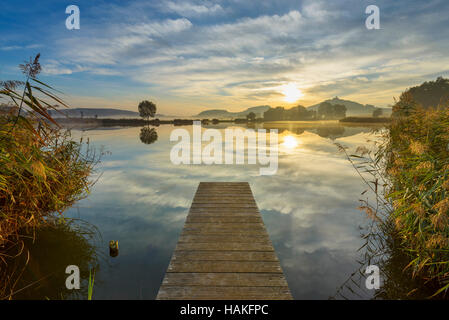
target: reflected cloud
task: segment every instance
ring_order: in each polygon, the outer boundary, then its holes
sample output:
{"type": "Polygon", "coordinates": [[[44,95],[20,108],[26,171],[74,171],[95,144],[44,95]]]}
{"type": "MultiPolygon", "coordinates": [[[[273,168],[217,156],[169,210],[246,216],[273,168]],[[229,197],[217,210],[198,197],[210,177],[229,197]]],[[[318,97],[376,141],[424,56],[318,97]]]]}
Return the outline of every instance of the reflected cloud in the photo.
{"type": "MultiPolygon", "coordinates": [[[[313,126],[302,128],[289,125],[288,129],[284,129],[279,140],[280,145],[286,142],[291,147],[288,153],[280,152],[279,157],[279,169],[275,176],[259,176],[259,167],[255,165],[173,165],[170,161],[169,152],[174,143],[168,140],[173,126],[162,126],[158,128],[158,142],[145,149],[137,138],[140,128],[127,128],[116,130],[96,130],[90,143],[104,145],[113,153],[103,160],[103,174],[89,198],[79,203],[79,209],[83,218],[93,222],[112,239],[121,239],[121,259],[128,261],[127,270],[137,271],[133,261],[141,259],[149,263],[151,256],[138,258],[149,248],[158,254],[154,263],[160,267],[154,272],[162,277],[176,243],[199,181],[249,181],[258,204],[295,298],[327,298],[335,292],[335,288],[353,271],[361,241],[358,226],[365,224],[365,217],[357,211],[358,196],[363,189],[363,184],[333,142],[340,142],[354,150],[360,145],[365,145],[367,139],[375,139],[368,128],[344,128],[343,136],[331,139],[320,136],[323,131],[313,126]]],[[[148,290],[146,297],[154,298],[159,285],[153,285],[157,287],[148,290]]],[[[100,296],[105,297],[110,293],[102,290],[100,296]]],[[[190,131],[192,127],[183,127],[190,131]]]]}

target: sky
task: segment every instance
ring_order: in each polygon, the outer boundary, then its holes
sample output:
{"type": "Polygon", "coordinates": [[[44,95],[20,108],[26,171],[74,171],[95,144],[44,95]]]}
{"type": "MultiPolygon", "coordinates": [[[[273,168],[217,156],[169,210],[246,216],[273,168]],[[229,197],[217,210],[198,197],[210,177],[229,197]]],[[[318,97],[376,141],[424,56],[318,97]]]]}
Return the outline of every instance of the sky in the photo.
{"type": "Polygon", "coordinates": [[[62,98],[73,107],[118,108],[136,111],[138,103],[143,100],[150,100],[156,103],[160,113],[172,115],[191,115],[207,109],[226,109],[230,111],[240,111],[249,107],[264,105],[291,107],[299,104],[308,106],[336,96],[346,99],[382,107],[389,106],[407,88],[441,76],[449,77],[449,0],[386,0],[382,1],[348,0],[211,0],[207,1],[189,0],[129,0],[125,1],[111,0],[57,0],[21,1],[3,0],[0,15],[0,80],[24,79],[17,66],[36,54],[41,53],[42,72],[39,78],[63,92],[62,98]],[[380,8],[380,30],[368,30],[364,22],[369,15],[364,12],[370,4],[380,8]],[[70,5],[77,5],[80,10],[80,30],[66,29],[66,8],[70,5]]]}

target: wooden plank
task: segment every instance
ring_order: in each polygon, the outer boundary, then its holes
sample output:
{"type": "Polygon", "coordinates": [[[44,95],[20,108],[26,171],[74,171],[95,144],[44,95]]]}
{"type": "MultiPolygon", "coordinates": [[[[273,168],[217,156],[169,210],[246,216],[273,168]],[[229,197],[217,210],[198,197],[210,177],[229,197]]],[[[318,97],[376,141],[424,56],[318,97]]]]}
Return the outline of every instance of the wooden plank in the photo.
{"type": "MultiPolygon", "coordinates": [[[[226,208],[233,208],[237,209],[244,208],[257,208],[256,204],[246,203],[227,203],[225,204],[226,208]]],[[[216,203],[211,202],[207,203],[193,203],[191,207],[192,208],[215,208],[219,207],[220,203],[216,203]]]]}
{"type": "Polygon", "coordinates": [[[157,299],[217,299],[221,300],[234,299],[245,300],[260,299],[264,300],[279,299],[292,299],[290,292],[279,262],[270,240],[248,182],[230,183],[201,182],[196,192],[188,215],[166,273],[158,293],[157,299]]]}
{"type": "Polygon", "coordinates": [[[216,236],[222,236],[220,235],[227,236],[230,240],[234,236],[266,236],[266,230],[260,229],[262,230],[247,229],[249,230],[235,230],[217,229],[213,230],[203,229],[184,229],[181,234],[182,236],[195,235],[201,235],[205,236],[209,235],[216,236]]]}
{"type": "Polygon", "coordinates": [[[208,286],[168,286],[162,285],[159,291],[158,299],[163,300],[291,300],[292,298],[289,290],[287,286],[279,287],[270,286],[264,287],[252,287],[238,286],[232,287],[208,286]]]}
{"type": "Polygon", "coordinates": [[[190,214],[196,214],[194,213],[202,214],[206,213],[212,216],[219,216],[217,215],[226,216],[224,215],[233,216],[255,216],[260,217],[260,213],[257,210],[253,209],[242,209],[238,210],[238,211],[227,208],[198,208],[196,209],[192,209],[190,210],[190,214]]]}
{"type": "Polygon", "coordinates": [[[193,203],[197,206],[204,204],[209,204],[228,205],[234,204],[239,205],[243,205],[243,206],[247,205],[256,206],[256,205],[255,201],[238,199],[234,199],[233,201],[224,199],[195,199],[193,203]]]}
{"type": "Polygon", "coordinates": [[[248,251],[192,251],[184,251],[180,250],[174,252],[172,260],[189,261],[269,261],[274,262],[278,261],[278,260],[274,251],[265,252],[263,251],[258,252],[248,251]]]}
{"type": "MultiPolygon", "coordinates": [[[[236,194],[234,193],[236,192],[222,191],[215,191],[213,192],[204,192],[196,193],[194,197],[209,197],[207,196],[213,197],[217,197],[222,196],[227,197],[231,197],[236,194]]],[[[238,192],[238,197],[239,197],[243,198],[244,196],[248,197],[252,197],[253,196],[252,193],[240,192],[238,192]]]]}
{"type": "Polygon", "coordinates": [[[273,247],[270,241],[264,242],[228,242],[224,243],[212,242],[178,242],[176,249],[176,251],[213,251],[251,251],[255,252],[260,251],[266,252],[267,251],[274,251],[273,247]]]}
{"type": "Polygon", "coordinates": [[[281,287],[287,287],[287,282],[282,274],[264,273],[224,273],[220,274],[214,273],[168,273],[163,281],[163,285],[178,286],[182,285],[189,286],[218,286],[237,287],[235,286],[244,287],[264,287],[268,286],[281,287]]]}
{"type": "Polygon", "coordinates": [[[220,224],[204,223],[186,223],[183,229],[184,234],[222,234],[261,235],[265,235],[266,231],[265,227],[259,223],[243,223],[239,224],[233,223],[220,224]]]}
{"type": "Polygon", "coordinates": [[[221,231],[225,230],[228,232],[236,231],[240,232],[242,231],[249,230],[266,231],[265,227],[262,223],[258,222],[240,223],[230,223],[232,222],[224,223],[213,223],[191,222],[186,222],[184,226],[184,230],[214,230],[221,231]]]}
{"type": "Polygon", "coordinates": [[[227,193],[223,194],[223,193],[218,194],[213,194],[209,192],[208,193],[204,193],[202,194],[196,193],[193,200],[216,199],[232,201],[236,199],[252,201],[254,200],[249,197],[250,194],[241,193],[237,194],[233,193],[227,193]]]}
{"type": "Polygon", "coordinates": [[[216,216],[200,214],[194,214],[190,213],[186,219],[186,223],[216,223],[220,224],[231,223],[233,224],[238,223],[263,223],[262,219],[258,215],[252,216],[243,215],[239,216],[216,216]]]}
{"type": "Polygon", "coordinates": [[[282,271],[279,262],[265,261],[226,261],[226,264],[222,261],[208,261],[210,260],[202,261],[180,261],[175,259],[171,261],[166,272],[195,272],[199,273],[208,272],[222,273],[226,272],[247,273],[282,273],[282,271]]]}
{"type": "Polygon", "coordinates": [[[268,235],[240,235],[230,234],[210,235],[212,234],[206,235],[201,235],[193,234],[195,235],[187,234],[181,234],[178,242],[188,242],[217,243],[235,242],[252,243],[271,243],[268,235]]]}

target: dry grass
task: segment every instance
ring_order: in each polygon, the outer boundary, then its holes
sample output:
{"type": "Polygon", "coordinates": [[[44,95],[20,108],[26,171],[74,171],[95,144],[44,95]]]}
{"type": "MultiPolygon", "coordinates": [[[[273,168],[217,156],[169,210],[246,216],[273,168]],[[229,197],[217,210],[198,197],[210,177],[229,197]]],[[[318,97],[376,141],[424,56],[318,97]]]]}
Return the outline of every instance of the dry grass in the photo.
{"type": "MultiPolygon", "coordinates": [[[[46,223],[47,219],[63,212],[75,202],[87,195],[92,182],[89,177],[98,158],[86,143],[73,141],[68,133],[62,130],[49,114],[47,109],[56,109],[55,102],[65,106],[64,102],[54,94],[54,89],[36,78],[40,71],[39,54],[29,62],[20,66],[26,77],[26,81],[0,81],[0,99],[5,99],[12,107],[0,115],[0,270],[8,257],[3,252],[12,247],[20,247],[21,233],[33,234],[34,230],[46,223]]],[[[17,250],[18,254],[22,254],[21,250],[17,250]]]]}

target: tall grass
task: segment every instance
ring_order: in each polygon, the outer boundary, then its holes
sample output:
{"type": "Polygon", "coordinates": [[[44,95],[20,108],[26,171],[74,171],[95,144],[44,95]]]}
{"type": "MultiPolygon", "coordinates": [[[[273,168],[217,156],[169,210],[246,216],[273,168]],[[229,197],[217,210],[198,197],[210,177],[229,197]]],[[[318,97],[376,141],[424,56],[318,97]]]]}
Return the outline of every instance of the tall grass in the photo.
{"type": "Polygon", "coordinates": [[[61,129],[49,113],[49,109],[57,109],[56,103],[63,106],[67,106],[56,94],[56,90],[36,78],[40,71],[39,54],[33,59],[20,66],[26,78],[26,81],[0,81],[0,101],[7,102],[11,107],[0,114],[0,264],[6,264],[6,256],[2,251],[8,247],[16,245],[23,232],[28,233],[46,223],[47,219],[55,214],[61,214],[78,200],[86,196],[93,181],[89,178],[99,158],[89,146],[89,142],[85,143],[73,141],[68,133],[61,129]]]}
{"type": "Polygon", "coordinates": [[[92,300],[93,294],[94,283],[95,277],[95,271],[94,269],[89,271],[88,288],[88,300],[92,300]]]}
{"type": "Polygon", "coordinates": [[[410,257],[409,265],[414,275],[437,281],[443,285],[438,293],[445,291],[449,288],[449,117],[449,109],[429,109],[415,108],[406,116],[399,116],[393,122],[388,133],[387,142],[380,151],[386,159],[386,173],[391,180],[391,186],[386,195],[393,205],[391,216],[394,222],[403,247],[410,257]]]}
{"type": "MultiPolygon", "coordinates": [[[[420,285],[437,286],[430,296],[435,297],[444,297],[449,287],[449,109],[425,109],[404,100],[401,103],[407,106],[396,114],[382,138],[382,142],[374,154],[363,148],[355,155],[346,154],[377,200],[371,204],[366,200],[362,200],[361,208],[372,218],[373,223],[366,235],[367,260],[375,260],[388,267],[391,276],[392,272],[390,260],[399,256],[405,272],[420,285]]],[[[347,152],[344,147],[340,146],[341,151],[347,152]]],[[[412,288],[413,291],[420,288],[412,288]]]]}

